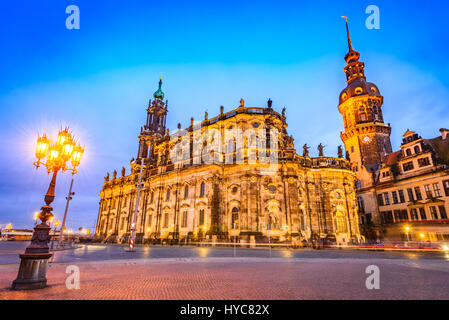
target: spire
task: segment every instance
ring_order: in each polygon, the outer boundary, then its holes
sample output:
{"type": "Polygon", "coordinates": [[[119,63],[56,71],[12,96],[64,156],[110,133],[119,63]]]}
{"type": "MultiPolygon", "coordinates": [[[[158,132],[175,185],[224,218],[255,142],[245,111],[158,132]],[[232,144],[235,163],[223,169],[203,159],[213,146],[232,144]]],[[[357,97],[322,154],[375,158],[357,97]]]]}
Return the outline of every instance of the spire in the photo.
{"type": "Polygon", "coordinates": [[[353,51],[352,43],[351,41],[348,25],[348,18],[346,16],[342,16],[345,20],[347,35],[348,44],[349,52],[353,51]]]}
{"type": "Polygon", "coordinates": [[[164,98],[164,93],[161,88],[162,84],[162,77],[161,77],[159,82],[159,86],[157,91],[153,95],[156,100],[163,100],[164,98]]]}

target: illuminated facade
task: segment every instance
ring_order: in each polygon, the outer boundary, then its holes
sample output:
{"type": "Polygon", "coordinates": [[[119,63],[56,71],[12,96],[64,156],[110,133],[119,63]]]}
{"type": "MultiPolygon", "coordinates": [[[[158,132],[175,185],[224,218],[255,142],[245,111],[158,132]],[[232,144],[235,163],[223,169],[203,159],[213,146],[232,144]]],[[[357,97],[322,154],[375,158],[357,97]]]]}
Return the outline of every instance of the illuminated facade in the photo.
{"type": "Polygon", "coordinates": [[[268,232],[272,241],[326,241],[342,244],[360,240],[359,223],[354,185],[355,175],[341,151],[338,158],[322,156],[314,158],[309,157],[306,144],[302,155],[297,155],[293,139],[287,132],[285,109],[281,113],[275,112],[270,99],[265,108],[246,107],[242,98],[239,106],[227,113],[222,106],[218,116],[211,118],[206,113],[203,121],[197,123],[191,118],[190,125],[183,130],[178,123],[178,131],[171,135],[166,128],[167,104],[159,81],[159,87],[148,107],[146,124],[141,128],[137,158],[130,163],[131,174],[127,175],[124,167],[119,178],[115,170],[111,180],[107,174],[100,195],[101,199],[96,231],[96,235],[109,242],[126,242],[129,238],[136,205],[137,186],[141,163],[143,158],[142,186],[137,206],[136,242],[193,241],[230,241],[235,236],[242,242],[252,243],[267,240],[268,232]]]}
{"type": "Polygon", "coordinates": [[[339,110],[343,117],[344,127],[341,137],[353,170],[357,176],[357,198],[363,231],[368,238],[374,239],[426,241],[449,240],[449,222],[447,214],[449,207],[449,152],[448,129],[441,129],[441,136],[431,139],[423,139],[415,132],[408,130],[404,135],[400,150],[393,153],[390,140],[391,126],[384,122],[382,110],[383,99],[378,88],[375,84],[366,81],[364,70],[364,63],[359,61],[360,54],[353,49],[348,29],[347,30],[349,51],[345,57],[347,64],[344,69],[347,79],[347,86],[341,93],[339,99],[339,110]]]}

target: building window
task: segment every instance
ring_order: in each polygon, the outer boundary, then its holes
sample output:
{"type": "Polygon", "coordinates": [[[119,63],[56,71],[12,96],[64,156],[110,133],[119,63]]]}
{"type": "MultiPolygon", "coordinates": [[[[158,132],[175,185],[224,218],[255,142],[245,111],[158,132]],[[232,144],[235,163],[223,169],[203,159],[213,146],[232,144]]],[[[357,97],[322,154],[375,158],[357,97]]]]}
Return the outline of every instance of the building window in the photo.
{"type": "Polygon", "coordinates": [[[415,202],[413,190],[410,188],[408,188],[407,191],[409,199],[409,201],[413,202],[414,200],[415,202]]]}
{"type": "Polygon", "coordinates": [[[344,233],[346,232],[346,228],[345,221],[343,215],[344,214],[338,213],[336,217],[336,222],[337,232],[340,233],[344,233]]]}
{"type": "Polygon", "coordinates": [[[200,209],[199,214],[199,225],[204,225],[205,217],[205,211],[204,209],[200,209]]]}
{"type": "Polygon", "coordinates": [[[442,194],[439,183],[434,183],[433,186],[434,191],[435,195],[435,197],[442,197],[442,194]]]}
{"type": "Polygon", "coordinates": [[[232,228],[235,229],[239,229],[239,208],[235,207],[232,210],[232,228]]]}
{"type": "Polygon", "coordinates": [[[172,190],[168,189],[167,188],[166,197],[166,201],[169,201],[170,199],[170,191],[172,190]]]}
{"type": "Polygon", "coordinates": [[[382,194],[379,194],[378,197],[378,204],[379,206],[383,206],[384,204],[384,200],[382,199],[384,199],[382,194]]]}
{"type": "Polygon", "coordinates": [[[421,200],[423,199],[422,196],[420,189],[420,187],[416,187],[414,188],[416,197],[417,200],[421,200]]]}
{"type": "Polygon", "coordinates": [[[418,163],[419,167],[423,167],[428,166],[430,165],[430,161],[428,157],[424,158],[422,158],[418,159],[418,163]]]}
{"type": "Polygon", "coordinates": [[[200,197],[204,197],[205,195],[205,184],[203,181],[200,186],[200,197]]]}
{"type": "Polygon", "coordinates": [[[414,149],[415,154],[417,154],[421,151],[420,150],[419,146],[415,146],[414,149]]]}
{"type": "Polygon", "coordinates": [[[401,203],[405,203],[405,198],[403,190],[399,190],[398,192],[400,201],[401,203]]]}
{"type": "Polygon", "coordinates": [[[426,213],[425,214],[425,210],[422,206],[421,208],[419,208],[420,219],[423,220],[427,220],[426,213]]]}
{"type": "Polygon", "coordinates": [[[153,203],[154,201],[154,192],[151,192],[150,203],[153,203]]]}
{"type": "Polygon", "coordinates": [[[406,149],[406,156],[411,156],[411,154],[412,154],[410,149],[406,149]]]}
{"type": "Polygon", "coordinates": [[[445,189],[445,195],[448,196],[449,196],[449,180],[445,180],[444,182],[443,180],[444,191],[445,189]]]}
{"type": "Polygon", "coordinates": [[[432,190],[431,189],[430,185],[425,185],[424,187],[426,194],[427,199],[433,198],[432,190]]]}
{"type": "Polygon", "coordinates": [[[441,219],[447,219],[447,214],[446,210],[444,206],[439,206],[439,210],[441,219]]]}
{"type": "Polygon", "coordinates": [[[184,199],[187,199],[189,196],[189,189],[187,185],[186,184],[184,191],[184,199]]]}
{"type": "Polygon", "coordinates": [[[414,167],[413,162],[409,161],[411,162],[404,163],[403,166],[403,171],[406,172],[414,169],[414,167]]]}
{"type": "Polygon", "coordinates": [[[393,218],[391,210],[386,212],[381,212],[381,224],[388,224],[393,223],[393,218]]]}
{"type": "Polygon", "coordinates": [[[395,204],[399,203],[399,201],[398,196],[396,191],[393,191],[392,194],[393,204],[395,204]]]}
{"type": "Polygon", "coordinates": [[[363,213],[365,211],[363,198],[361,197],[357,197],[357,200],[359,211],[363,213]]]}
{"type": "Polygon", "coordinates": [[[413,220],[417,220],[419,219],[417,210],[416,208],[412,208],[410,212],[411,219],[413,220]]]}
{"type": "Polygon", "coordinates": [[[183,214],[182,219],[182,223],[181,227],[187,227],[188,216],[188,212],[186,211],[184,211],[183,214]]]}
{"type": "Polygon", "coordinates": [[[431,214],[431,218],[435,220],[438,220],[438,215],[437,210],[435,206],[431,206],[430,209],[431,214]]]}
{"type": "Polygon", "coordinates": [[[163,228],[168,228],[169,213],[167,211],[164,215],[163,228]]]}
{"type": "Polygon", "coordinates": [[[390,205],[390,200],[389,195],[388,193],[384,193],[384,201],[385,205],[390,205]]]}

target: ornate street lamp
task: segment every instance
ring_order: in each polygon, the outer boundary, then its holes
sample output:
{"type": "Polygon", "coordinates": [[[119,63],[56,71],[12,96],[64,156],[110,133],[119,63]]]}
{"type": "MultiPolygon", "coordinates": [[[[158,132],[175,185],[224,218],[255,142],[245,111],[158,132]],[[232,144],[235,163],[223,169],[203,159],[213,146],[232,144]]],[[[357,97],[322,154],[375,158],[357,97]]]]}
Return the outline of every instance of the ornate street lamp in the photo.
{"type": "Polygon", "coordinates": [[[80,163],[81,158],[84,152],[84,148],[79,143],[77,144],[69,129],[65,128],[60,130],[58,134],[57,140],[54,144],[45,134],[38,136],[36,150],[36,154],[37,161],[33,163],[38,169],[41,165],[46,166],[48,174],[53,173],[49,187],[44,199],[45,203],[39,214],[39,219],[43,222],[34,228],[34,232],[31,240],[31,244],[25,249],[25,253],[20,255],[21,261],[17,278],[12,284],[12,289],[21,290],[37,289],[47,287],[46,271],[48,260],[52,255],[49,250],[48,244],[50,240],[50,227],[47,221],[51,220],[53,217],[51,204],[55,197],[55,191],[56,179],[58,171],[71,171],[73,176],[77,172],[76,168],[80,163]],[[70,160],[71,167],[67,166],[70,160]]]}

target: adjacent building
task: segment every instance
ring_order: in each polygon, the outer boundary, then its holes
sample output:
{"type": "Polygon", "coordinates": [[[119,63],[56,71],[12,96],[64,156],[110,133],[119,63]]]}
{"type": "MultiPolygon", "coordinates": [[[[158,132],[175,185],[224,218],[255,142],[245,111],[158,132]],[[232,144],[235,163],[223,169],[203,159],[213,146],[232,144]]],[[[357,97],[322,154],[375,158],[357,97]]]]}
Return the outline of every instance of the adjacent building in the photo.
{"type": "Polygon", "coordinates": [[[341,137],[353,170],[357,176],[357,197],[363,234],[368,238],[394,240],[427,242],[449,240],[449,222],[448,218],[449,202],[449,152],[448,129],[440,129],[441,135],[432,139],[423,139],[418,133],[408,130],[404,134],[400,150],[393,152],[390,140],[391,129],[390,124],[385,123],[382,111],[383,98],[377,86],[367,81],[364,72],[364,63],[359,60],[360,54],[353,49],[348,28],[347,30],[349,51],[345,57],[347,64],[344,69],[347,79],[347,87],[340,93],[339,110],[343,117],[344,127],[341,137]]]}

